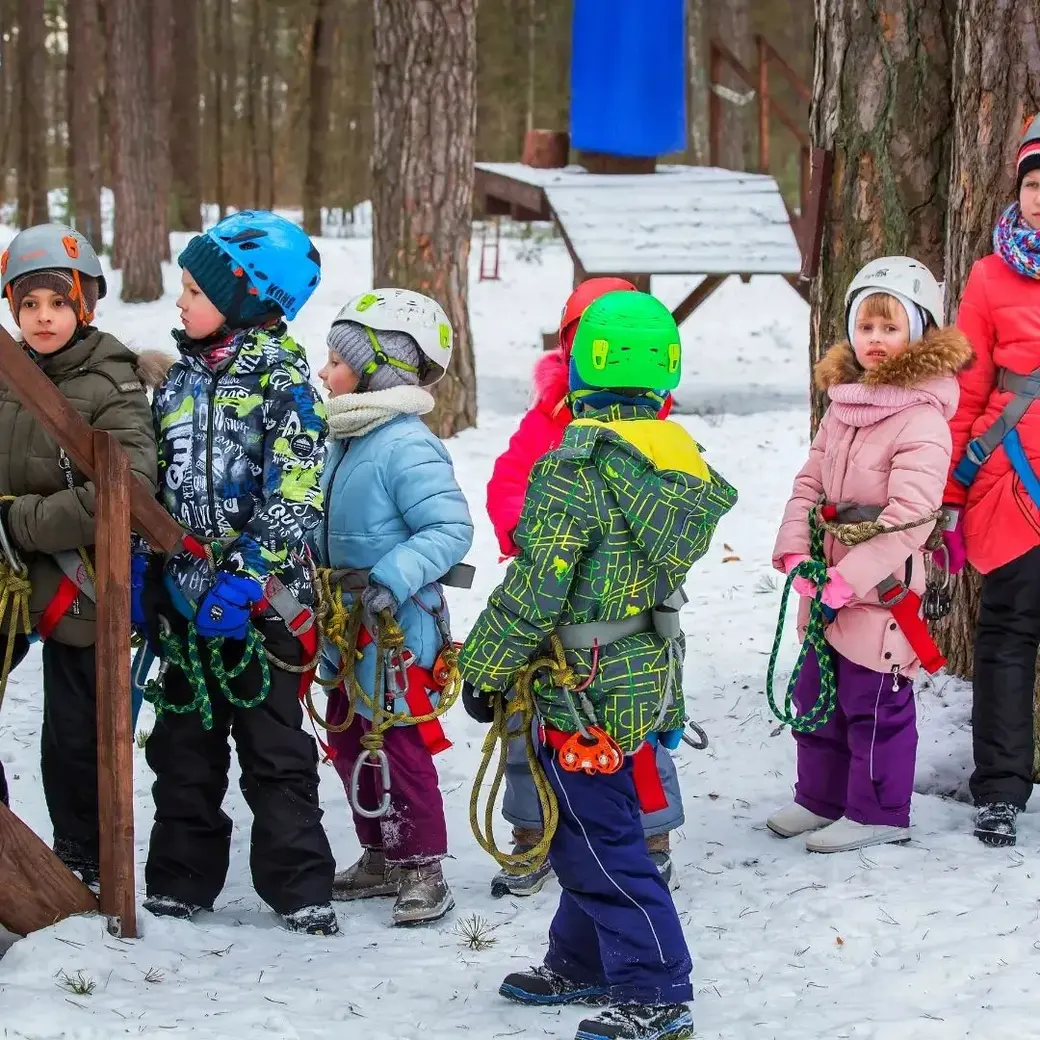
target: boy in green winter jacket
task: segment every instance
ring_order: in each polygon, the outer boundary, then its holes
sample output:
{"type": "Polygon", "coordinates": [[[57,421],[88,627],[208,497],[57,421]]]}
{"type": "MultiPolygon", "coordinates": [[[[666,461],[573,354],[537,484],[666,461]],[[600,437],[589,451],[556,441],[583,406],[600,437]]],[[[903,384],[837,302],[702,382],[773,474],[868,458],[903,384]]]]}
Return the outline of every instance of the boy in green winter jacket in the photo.
{"type": "Polygon", "coordinates": [[[574,339],[569,395],[576,415],[560,447],[535,464],[515,540],[520,553],[470,634],[460,658],[467,711],[480,721],[491,721],[491,700],[508,690],[551,637],[559,640],[579,683],[572,692],[541,672],[533,687],[543,740],[538,755],[559,802],[559,822],[549,854],[563,890],[544,965],[506,977],[500,991],[506,998],[533,1005],[584,1003],[614,1006],[579,1026],[578,1040],[661,1040],[692,1036],[690,957],[671,897],[647,851],[639,820],[640,796],[636,779],[658,739],[674,747],[684,723],[680,634],[675,613],[689,567],[706,552],[717,523],[736,501],[736,490],[702,461],[697,445],[681,426],[657,418],[663,395],[679,383],[681,352],[678,331],[665,305],[645,293],[619,292],[604,296],[586,310],[574,339]],[[598,768],[586,771],[574,733],[588,733],[602,753],[598,768]]]}

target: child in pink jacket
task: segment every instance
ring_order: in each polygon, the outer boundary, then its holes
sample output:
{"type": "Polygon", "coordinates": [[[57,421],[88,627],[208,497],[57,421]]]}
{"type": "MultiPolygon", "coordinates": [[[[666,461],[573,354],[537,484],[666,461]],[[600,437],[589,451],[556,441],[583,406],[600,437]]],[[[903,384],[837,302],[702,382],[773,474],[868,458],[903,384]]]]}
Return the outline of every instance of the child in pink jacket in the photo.
{"type": "MultiPolygon", "coordinates": [[[[810,554],[810,512],[821,502],[881,507],[879,524],[890,527],[928,518],[940,508],[951,455],[950,420],[960,397],[955,373],[972,358],[971,346],[956,328],[942,329],[942,293],[926,267],[907,257],[887,257],[869,263],[855,278],[846,295],[848,341],[832,348],[815,368],[815,381],[831,400],[786,506],[773,553],[773,566],[787,574],[810,554]]],[[[822,600],[833,620],[824,629],[836,675],[837,703],[832,717],[816,730],[796,732],[797,778],[794,801],[768,818],[767,827],[784,838],[809,833],[805,846],[812,852],[835,852],[908,839],[917,739],[912,679],[921,661],[891,611],[880,601],[876,587],[890,576],[920,594],[926,582],[922,548],[936,525],[928,522],[899,532],[882,533],[849,549],[827,534],[824,548],[828,570],[822,600]]],[[[796,682],[794,701],[800,713],[811,709],[820,694],[820,665],[810,650],[796,682]]],[[[794,589],[807,598],[817,591],[806,577],[797,577],[794,589]]],[[[802,598],[799,628],[807,621],[809,600],[802,598]]]]}
{"type": "MultiPolygon", "coordinates": [[[[538,459],[561,444],[572,414],[567,402],[570,349],[579,320],[589,304],[608,292],[636,290],[630,282],[613,276],[588,279],[575,288],[562,310],[558,348],[539,359],[534,370],[535,403],[522,419],[505,452],[497,459],[487,490],[487,510],[504,556],[514,556],[518,552],[511,538],[521,514],[530,473],[538,459]]],[[[513,828],[514,851],[529,849],[542,838],[542,824],[537,796],[521,741],[509,742],[503,814],[513,828]]],[[[648,849],[664,880],[672,887],[677,887],[670,855],[670,833],[685,822],[676,768],[667,749],[659,745],[657,753],[658,769],[669,806],[642,817],[648,849]]],[[[492,881],[492,895],[529,896],[541,890],[550,873],[548,861],[541,869],[522,876],[501,872],[492,881]]],[[[672,407],[670,395],[660,416],[665,418],[672,407]]]]}

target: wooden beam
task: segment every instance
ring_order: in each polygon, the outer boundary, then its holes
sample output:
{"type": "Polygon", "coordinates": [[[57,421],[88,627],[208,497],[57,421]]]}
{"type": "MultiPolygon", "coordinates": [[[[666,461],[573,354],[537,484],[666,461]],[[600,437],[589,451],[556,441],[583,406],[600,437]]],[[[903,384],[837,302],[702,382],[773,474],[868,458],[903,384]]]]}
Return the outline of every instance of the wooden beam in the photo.
{"type": "Polygon", "coordinates": [[[799,275],[788,274],[783,276],[799,295],[804,299],[806,303],[810,303],[811,282],[805,280],[799,275]]]}
{"type": "Polygon", "coordinates": [[[802,264],[800,276],[803,281],[810,281],[817,276],[824,228],[824,222],[833,164],[833,152],[822,149],[813,149],[811,156],[811,171],[807,206],[802,214],[801,228],[802,264]]]}
{"type": "Polygon", "coordinates": [[[810,102],[812,97],[811,89],[782,56],[761,34],[757,34],[755,38],[760,48],[764,48],[768,55],[769,61],[781,71],[804,101],[810,102]]]}
{"type": "Polygon", "coordinates": [[[477,167],[475,171],[475,193],[479,196],[497,198],[528,211],[539,214],[537,219],[550,220],[552,216],[545,193],[540,187],[520,181],[502,174],[477,167]]]}
{"type": "Polygon", "coordinates": [[[92,437],[96,467],[96,502],[95,525],[97,613],[96,671],[97,675],[98,798],[100,826],[100,846],[101,910],[108,918],[110,933],[131,939],[137,936],[135,899],[132,734],[130,663],[130,492],[132,480],[129,458],[110,433],[95,430],[92,437]]]}
{"type": "Polygon", "coordinates": [[[730,276],[714,274],[705,276],[702,280],[693,290],[672,312],[673,317],[677,325],[681,326],[699,306],[703,304],[723,283],[730,276]]]}
{"type": "MultiPolygon", "coordinates": [[[[66,398],[32,361],[6,330],[0,327],[0,379],[12,389],[21,401],[64,449],[83,473],[96,483],[93,431],[66,398]]],[[[158,551],[173,552],[181,545],[184,532],[168,513],[157,502],[151,489],[142,481],[134,479],[131,483],[130,494],[133,525],[158,551]]]]}
{"type": "Polygon", "coordinates": [[[99,909],[96,897],[62,862],[40,838],[0,802],[0,925],[15,934],[22,936],[51,925],[74,914],[95,912],[99,909]]]}

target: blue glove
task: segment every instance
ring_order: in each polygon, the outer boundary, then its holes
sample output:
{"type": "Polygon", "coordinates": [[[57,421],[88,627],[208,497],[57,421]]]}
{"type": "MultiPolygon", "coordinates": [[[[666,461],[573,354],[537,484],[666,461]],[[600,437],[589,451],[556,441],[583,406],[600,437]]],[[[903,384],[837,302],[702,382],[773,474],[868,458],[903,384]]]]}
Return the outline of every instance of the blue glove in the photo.
{"type": "Polygon", "coordinates": [[[144,596],[147,574],[151,560],[151,554],[144,552],[136,552],[132,554],[131,565],[131,625],[143,633],[149,624],[144,603],[144,596]]]}
{"type": "Polygon", "coordinates": [[[364,608],[374,617],[384,610],[388,610],[395,615],[398,609],[397,599],[389,589],[378,583],[371,583],[363,590],[361,599],[364,608]]]}
{"type": "Polygon", "coordinates": [[[219,571],[212,587],[205,594],[198,606],[195,622],[198,634],[205,638],[220,638],[245,639],[253,606],[263,597],[263,588],[256,579],[241,574],[219,571]]]}

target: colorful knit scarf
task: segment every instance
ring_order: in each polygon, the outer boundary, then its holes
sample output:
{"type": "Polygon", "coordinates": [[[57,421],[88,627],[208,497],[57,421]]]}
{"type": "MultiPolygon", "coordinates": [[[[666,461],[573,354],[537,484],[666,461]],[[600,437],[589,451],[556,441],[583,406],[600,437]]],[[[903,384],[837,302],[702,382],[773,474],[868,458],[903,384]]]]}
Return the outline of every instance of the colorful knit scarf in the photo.
{"type": "Polygon", "coordinates": [[[1015,202],[1008,206],[999,219],[993,233],[993,249],[1011,269],[1029,278],[1040,279],[1040,232],[1029,226],[1022,217],[1019,203],[1015,202]]]}

